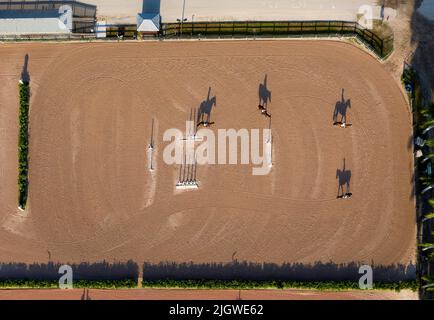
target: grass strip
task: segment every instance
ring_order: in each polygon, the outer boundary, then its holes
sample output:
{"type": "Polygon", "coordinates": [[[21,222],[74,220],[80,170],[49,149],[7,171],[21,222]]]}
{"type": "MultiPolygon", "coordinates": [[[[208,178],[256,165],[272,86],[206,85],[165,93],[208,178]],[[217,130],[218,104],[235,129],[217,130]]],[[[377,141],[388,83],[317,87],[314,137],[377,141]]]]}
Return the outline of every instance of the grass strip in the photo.
{"type": "MultiPolygon", "coordinates": [[[[354,281],[260,281],[238,280],[144,280],[142,283],[143,288],[180,288],[199,289],[300,289],[319,290],[323,291],[327,290],[331,291],[352,290],[361,290],[358,283],[354,281]]],[[[416,280],[406,280],[408,281],[386,282],[375,282],[373,286],[373,290],[391,290],[398,291],[406,289],[414,291],[418,290],[419,286],[416,280]]]]}

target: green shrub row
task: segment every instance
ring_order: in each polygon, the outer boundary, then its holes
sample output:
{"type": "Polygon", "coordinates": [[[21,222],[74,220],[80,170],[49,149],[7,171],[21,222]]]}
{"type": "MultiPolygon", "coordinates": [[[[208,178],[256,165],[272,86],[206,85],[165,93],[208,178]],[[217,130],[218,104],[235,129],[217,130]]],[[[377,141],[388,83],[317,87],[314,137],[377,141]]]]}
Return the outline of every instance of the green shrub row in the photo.
{"type": "MultiPolygon", "coordinates": [[[[133,288],[137,288],[137,280],[133,279],[125,279],[121,280],[73,280],[73,288],[79,288],[102,289],[112,289],[133,288]]],[[[58,281],[52,280],[2,280],[0,283],[0,288],[24,288],[47,289],[54,289],[59,288],[58,281]]]]}
{"type": "MultiPolygon", "coordinates": [[[[182,289],[186,288],[193,289],[271,289],[301,289],[338,291],[341,290],[360,290],[358,282],[350,281],[265,281],[231,280],[227,281],[221,280],[160,280],[150,281],[144,280],[142,283],[143,288],[177,288],[182,289]]],[[[122,280],[76,280],[72,283],[74,288],[107,289],[137,288],[137,279],[124,279],[122,280]]],[[[0,288],[8,288],[12,289],[16,288],[55,289],[59,287],[58,281],[46,280],[4,280],[0,282],[0,288]]],[[[419,287],[417,281],[401,281],[397,282],[375,282],[373,290],[391,290],[398,291],[406,289],[417,291],[419,287]]]]}
{"type": "MultiPolygon", "coordinates": [[[[404,86],[411,85],[413,89],[409,95],[413,113],[413,121],[414,127],[413,136],[418,136],[426,129],[434,124],[434,101],[428,104],[424,100],[421,88],[418,74],[414,69],[409,67],[404,70],[401,80],[404,86]]],[[[425,299],[429,299],[433,297],[431,293],[434,291],[434,279],[426,274],[426,270],[430,270],[429,264],[433,264],[434,252],[430,251],[423,252],[421,248],[430,246],[430,232],[424,232],[424,239],[418,239],[418,250],[420,270],[421,274],[417,274],[420,279],[421,298],[425,299]]],[[[432,159],[434,159],[434,154],[431,149],[427,151],[430,153],[423,155],[425,156],[416,162],[416,171],[415,173],[418,178],[417,182],[420,190],[434,183],[433,177],[427,174],[427,164],[425,160],[429,160],[432,165],[432,159]]],[[[418,228],[431,227],[430,221],[434,218],[434,212],[427,212],[419,222],[418,228]]],[[[428,137],[425,141],[425,145],[432,149],[434,146],[434,138],[428,137]]],[[[426,200],[419,194],[416,199],[418,203],[426,200]]],[[[429,205],[434,209],[434,199],[428,199],[429,205]]]]}
{"type": "MultiPolygon", "coordinates": [[[[360,290],[358,282],[350,281],[260,281],[238,280],[231,280],[227,281],[221,280],[157,280],[153,281],[145,280],[141,283],[144,288],[175,288],[206,289],[303,289],[326,290],[336,291],[341,290],[360,290]]],[[[416,280],[408,280],[410,281],[388,282],[375,282],[373,289],[378,290],[391,290],[398,291],[406,289],[417,291],[419,286],[416,280]]]]}
{"type": "Polygon", "coordinates": [[[19,111],[19,136],[18,143],[19,159],[18,178],[19,200],[18,198],[19,206],[23,209],[25,209],[27,200],[28,188],[28,162],[29,142],[28,135],[29,113],[29,105],[30,89],[29,84],[25,83],[20,83],[19,86],[20,106],[19,111]]]}

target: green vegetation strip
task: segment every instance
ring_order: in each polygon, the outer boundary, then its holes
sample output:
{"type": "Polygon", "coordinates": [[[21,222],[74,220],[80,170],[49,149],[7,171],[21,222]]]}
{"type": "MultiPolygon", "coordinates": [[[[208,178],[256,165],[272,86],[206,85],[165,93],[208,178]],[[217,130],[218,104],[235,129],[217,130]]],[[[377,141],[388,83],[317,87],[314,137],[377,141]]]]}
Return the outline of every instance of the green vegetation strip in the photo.
{"type": "MultiPolygon", "coordinates": [[[[360,290],[358,282],[350,281],[308,281],[304,282],[290,281],[262,281],[232,280],[228,281],[218,280],[164,280],[146,281],[142,282],[142,288],[189,289],[242,289],[246,290],[253,289],[304,289],[325,291],[360,290]]],[[[122,289],[137,288],[137,279],[124,279],[122,280],[73,280],[73,288],[108,289],[122,289]]],[[[59,288],[58,281],[50,280],[2,280],[0,283],[0,289],[25,289],[29,288],[40,289],[55,289],[59,288]]],[[[417,291],[419,287],[417,281],[384,282],[375,282],[373,290],[391,290],[398,291],[406,289],[414,291],[417,291]]]]}
{"type": "MultiPolygon", "coordinates": [[[[301,282],[293,281],[247,281],[233,280],[229,281],[217,280],[161,280],[149,281],[145,280],[141,283],[143,288],[175,288],[206,289],[305,289],[338,291],[339,290],[361,290],[358,283],[353,281],[305,281],[301,282]]],[[[379,290],[391,290],[398,291],[406,289],[414,291],[418,290],[419,286],[416,280],[408,280],[410,281],[388,282],[375,282],[372,289],[379,290]]]]}
{"type": "Polygon", "coordinates": [[[29,113],[29,107],[30,87],[28,83],[24,83],[20,82],[19,85],[20,107],[19,110],[19,143],[18,147],[19,151],[18,186],[19,190],[19,206],[23,209],[25,209],[27,200],[28,190],[28,169],[29,165],[28,162],[29,142],[28,135],[29,113]]]}

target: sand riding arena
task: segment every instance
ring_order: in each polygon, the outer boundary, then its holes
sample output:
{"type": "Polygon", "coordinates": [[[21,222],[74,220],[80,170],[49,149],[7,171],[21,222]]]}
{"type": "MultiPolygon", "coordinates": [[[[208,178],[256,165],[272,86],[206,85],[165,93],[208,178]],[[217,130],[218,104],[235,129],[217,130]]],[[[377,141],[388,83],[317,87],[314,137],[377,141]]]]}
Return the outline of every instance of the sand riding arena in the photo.
{"type": "Polygon", "coordinates": [[[45,263],[49,261],[89,262],[106,260],[111,261],[162,262],[227,263],[235,260],[262,263],[371,263],[385,266],[414,264],[416,231],[412,182],[411,117],[404,95],[380,62],[353,44],[336,41],[294,41],[239,41],[57,44],[53,43],[3,44],[0,48],[0,104],[1,108],[0,129],[0,189],[0,257],[3,262],[45,263]],[[171,128],[183,129],[192,112],[210,101],[211,129],[272,129],[273,167],[268,175],[252,176],[252,165],[197,165],[194,174],[198,189],[182,190],[176,188],[180,174],[180,167],[163,162],[164,132],[171,128]],[[31,89],[30,112],[30,162],[28,207],[23,213],[17,209],[17,83],[27,53],[31,89]],[[261,94],[265,94],[271,121],[257,109],[261,94]],[[153,171],[149,170],[149,145],[152,141],[153,171]],[[344,128],[332,124],[343,120],[352,126],[344,128]],[[352,193],[349,199],[337,198],[342,193],[352,193]]]}

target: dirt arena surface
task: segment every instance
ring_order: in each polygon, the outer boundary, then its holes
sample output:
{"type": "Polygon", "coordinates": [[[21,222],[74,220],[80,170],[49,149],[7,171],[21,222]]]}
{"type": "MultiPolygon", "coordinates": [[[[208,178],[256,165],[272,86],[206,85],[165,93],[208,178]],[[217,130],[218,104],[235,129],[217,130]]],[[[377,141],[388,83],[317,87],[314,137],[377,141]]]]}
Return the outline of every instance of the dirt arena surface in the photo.
{"type": "Polygon", "coordinates": [[[405,290],[399,292],[391,291],[321,291],[299,290],[209,290],[149,289],[113,290],[87,290],[82,289],[64,290],[39,290],[0,290],[0,300],[240,300],[238,299],[247,300],[418,300],[417,293],[411,291],[405,290]]]}
{"type": "Polygon", "coordinates": [[[365,263],[388,266],[399,264],[407,266],[415,264],[415,208],[412,190],[411,122],[408,107],[400,89],[382,65],[371,56],[351,44],[335,41],[234,41],[230,42],[178,42],[62,44],[0,44],[0,51],[0,176],[0,261],[29,263],[118,261],[135,260],[138,264],[163,262],[226,263],[234,260],[261,263],[365,263]],[[175,189],[180,167],[163,163],[163,133],[170,128],[184,129],[192,107],[196,108],[206,99],[209,87],[218,104],[212,111],[213,129],[268,128],[268,121],[258,113],[258,88],[265,78],[273,99],[269,107],[272,117],[274,165],[268,176],[253,176],[251,165],[211,165],[198,167],[199,190],[180,192],[175,189]],[[27,211],[19,212],[17,208],[17,140],[18,99],[17,83],[27,53],[31,83],[30,146],[30,191],[27,211]],[[332,126],[334,110],[343,90],[345,100],[352,101],[346,117],[354,126],[344,129],[332,126]],[[344,158],[346,170],[351,170],[350,186],[353,197],[348,200],[336,200],[338,188],[337,169],[342,170],[344,158]],[[148,172],[147,147],[151,138],[151,120],[155,119],[155,172],[148,172]]]}

